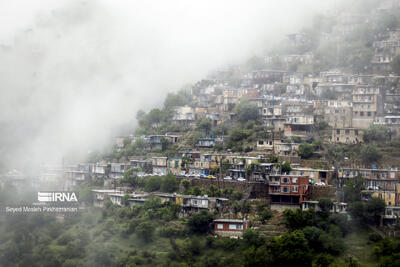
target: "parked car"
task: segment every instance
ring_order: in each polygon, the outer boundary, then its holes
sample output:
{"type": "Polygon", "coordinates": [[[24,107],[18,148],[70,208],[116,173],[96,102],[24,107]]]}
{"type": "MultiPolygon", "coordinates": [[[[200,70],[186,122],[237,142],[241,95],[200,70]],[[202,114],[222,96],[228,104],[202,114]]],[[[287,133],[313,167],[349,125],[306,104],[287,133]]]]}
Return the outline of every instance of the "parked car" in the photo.
{"type": "Polygon", "coordinates": [[[237,180],[241,182],[246,181],[246,179],[245,179],[241,177],[237,179],[237,180]]]}
{"type": "Polygon", "coordinates": [[[212,175],[208,175],[207,177],[206,175],[206,178],[211,179],[216,179],[216,177],[212,175]]]}
{"type": "Polygon", "coordinates": [[[232,177],[228,176],[227,176],[222,179],[226,180],[232,180],[232,177]]]}

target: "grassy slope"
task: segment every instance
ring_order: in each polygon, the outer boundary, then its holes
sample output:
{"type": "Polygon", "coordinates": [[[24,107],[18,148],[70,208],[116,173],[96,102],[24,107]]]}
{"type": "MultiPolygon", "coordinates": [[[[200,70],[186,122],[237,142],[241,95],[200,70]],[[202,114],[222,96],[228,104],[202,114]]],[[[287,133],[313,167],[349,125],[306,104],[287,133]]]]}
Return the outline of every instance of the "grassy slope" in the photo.
{"type": "Polygon", "coordinates": [[[355,258],[359,262],[360,266],[367,267],[379,266],[375,258],[371,255],[371,251],[372,247],[369,243],[368,236],[369,232],[366,230],[357,230],[349,235],[345,238],[345,243],[347,247],[345,253],[336,259],[334,266],[344,266],[347,258],[351,257],[355,258]]]}

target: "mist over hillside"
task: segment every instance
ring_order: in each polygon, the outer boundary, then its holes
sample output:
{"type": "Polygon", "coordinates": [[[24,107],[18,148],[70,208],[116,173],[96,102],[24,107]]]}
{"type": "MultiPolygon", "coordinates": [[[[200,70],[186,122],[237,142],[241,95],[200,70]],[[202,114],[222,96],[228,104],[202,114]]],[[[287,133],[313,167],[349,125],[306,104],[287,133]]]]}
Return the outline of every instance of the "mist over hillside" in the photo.
{"type": "Polygon", "coordinates": [[[250,4],[239,1],[201,2],[189,4],[183,1],[140,3],[127,3],[123,1],[80,1],[44,2],[40,5],[25,1],[18,1],[13,4],[2,3],[3,23],[0,33],[1,46],[0,81],[2,92],[0,102],[1,148],[3,168],[21,167],[21,163],[40,164],[48,161],[58,163],[67,154],[77,158],[86,154],[88,150],[103,148],[111,136],[119,134],[121,125],[134,126],[134,115],[139,108],[147,110],[160,104],[167,93],[202,78],[211,70],[232,63],[240,63],[250,56],[259,53],[286,33],[299,27],[298,21],[310,17],[311,13],[321,10],[323,6],[316,1],[302,1],[301,6],[308,6],[300,13],[296,7],[299,3],[291,1],[255,1],[250,4]]]}

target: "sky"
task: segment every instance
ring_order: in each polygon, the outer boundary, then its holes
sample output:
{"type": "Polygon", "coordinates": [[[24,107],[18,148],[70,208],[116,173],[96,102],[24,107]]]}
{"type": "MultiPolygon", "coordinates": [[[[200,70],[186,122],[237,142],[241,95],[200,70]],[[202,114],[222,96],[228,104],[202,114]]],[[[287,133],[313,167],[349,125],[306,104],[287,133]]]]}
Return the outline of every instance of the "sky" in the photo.
{"type": "Polygon", "coordinates": [[[56,1],[0,0],[0,139],[0,151],[3,165],[17,167],[61,161],[63,155],[76,153],[76,160],[80,160],[79,156],[91,150],[101,150],[113,137],[120,126],[135,123],[134,118],[138,109],[148,110],[161,105],[167,93],[176,91],[184,85],[204,78],[210,71],[228,64],[241,63],[254,55],[261,55],[265,49],[310,22],[313,14],[327,10],[334,1],[298,0],[263,0],[218,0],[186,1],[182,0],[156,1],[98,0],[92,1],[60,0],[56,1]]]}

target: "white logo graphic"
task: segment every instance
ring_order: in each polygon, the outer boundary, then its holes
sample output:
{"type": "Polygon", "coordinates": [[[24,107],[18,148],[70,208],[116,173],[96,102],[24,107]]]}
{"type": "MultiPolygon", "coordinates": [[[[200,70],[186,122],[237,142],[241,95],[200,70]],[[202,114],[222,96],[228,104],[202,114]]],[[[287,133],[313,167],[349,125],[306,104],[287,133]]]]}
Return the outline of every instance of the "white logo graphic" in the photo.
{"type": "Polygon", "coordinates": [[[78,202],[76,194],[73,192],[38,192],[38,201],[41,202],[78,202]]]}

